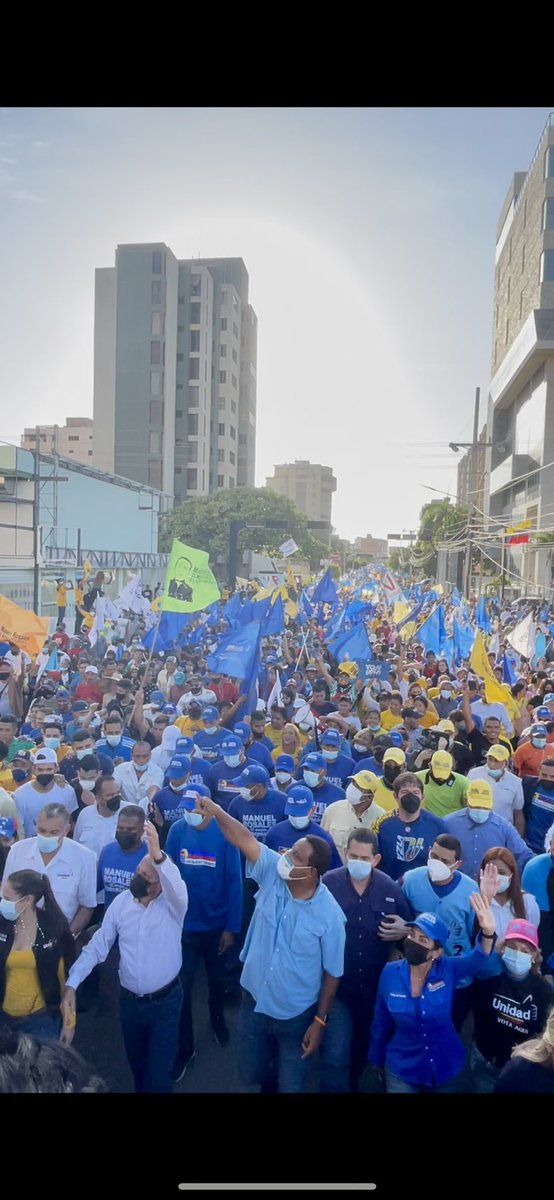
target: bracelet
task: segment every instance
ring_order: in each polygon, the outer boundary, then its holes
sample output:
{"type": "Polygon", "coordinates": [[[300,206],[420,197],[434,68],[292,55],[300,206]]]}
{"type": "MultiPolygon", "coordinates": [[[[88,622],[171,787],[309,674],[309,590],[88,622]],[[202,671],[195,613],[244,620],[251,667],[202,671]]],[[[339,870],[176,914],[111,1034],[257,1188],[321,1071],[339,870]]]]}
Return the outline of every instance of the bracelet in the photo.
{"type": "Polygon", "coordinates": [[[492,940],[495,936],[495,933],[485,933],[482,931],[480,931],[480,935],[482,939],[492,940]]]}
{"type": "Polygon", "coordinates": [[[328,1018],[327,1015],[323,1018],[320,1017],[316,1015],[313,1020],[325,1029],[327,1022],[328,1018]]]}

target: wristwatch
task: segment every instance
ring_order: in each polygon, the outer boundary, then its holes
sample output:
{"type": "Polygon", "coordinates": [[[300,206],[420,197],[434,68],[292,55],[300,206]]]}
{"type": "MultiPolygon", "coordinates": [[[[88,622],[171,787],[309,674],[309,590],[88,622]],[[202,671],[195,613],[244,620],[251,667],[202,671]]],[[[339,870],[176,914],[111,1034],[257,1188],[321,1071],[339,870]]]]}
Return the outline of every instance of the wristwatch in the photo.
{"type": "Polygon", "coordinates": [[[159,865],[163,862],[164,862],[167,856],[166,855],[164,851],[159,859],[155,859],[152,861],[156,864],[154,865],[159,865]]]}

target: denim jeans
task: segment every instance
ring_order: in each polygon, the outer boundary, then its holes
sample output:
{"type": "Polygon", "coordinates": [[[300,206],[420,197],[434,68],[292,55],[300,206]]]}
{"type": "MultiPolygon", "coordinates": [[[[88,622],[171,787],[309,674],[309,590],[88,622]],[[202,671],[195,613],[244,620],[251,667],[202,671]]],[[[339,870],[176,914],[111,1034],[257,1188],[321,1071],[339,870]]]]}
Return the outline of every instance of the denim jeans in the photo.
{"type": "Polygon", "coordinates": [[[471,1046],[470,1058],[472,1079],[474,1093],[493,1093],[495,1084],[500,1072],[500,1068],[493,1065],[486,1060],[475,1044],[471,1046]]]}
{"type": "Polygon", "coordinates": [[[241,1008],[239,1016],[239,1068],[242,1082],[246,1085],[259,1084],[262,1091],[277,1091],[281,1093],[303,1093],[305,1085],[310,1058],[303,1059],[301,1043],[316,1010],[315,1005],[291,1019],[278,1019],[254,1011],[255,1001],[247,991],[243,990],[241,1008]]]}
{"type": "Polygon", "coordinates": [[[61,1016],[54,1016],[45,1009],[21,1019],[11,1017],[5,1013],[1,1013],[0,1022],[16,1032],[20,1032],[37,1038],[44,1039],[58,1040],[61,1029],[61,1016]]]}
{"type": "Polygon", "coordinates": [[[121,997],[121,1022],[126,1052],[134,1079],[136,1093],[170,1093],[173,1087],[170,1076],[176,1056],[180,1015],[182,1003],[182,988],[179,981],[166,996],[156,999],[141,998],[122,990],[121,997]]]}
{"type": "Polygon", "coordinates": [[[182,946],[183,959],[181,977],[183,992],[183,1002],[180,1019],[178,1057],[186,1061],[190,1058],[194,1050],[194,1042],[191,995],[195,972],[200,959],[204,960],[209,986],[209,1008],[212,1025],[223,1017],[223,1009],[226,980],[224,960],[225,956],[218,953],[222,929],[183,933],[182,946]]]}
{"type": "Polygon", "coordinates": [[[386,1089],[386,1093],[408,1093],[412,1094],[425,1093],[454,1093],[458,1091],[461,1080],[461,1072],[439,1087],[431,1087],[412,1085],[393,1073],[387,1067],[385,1071],[386,1089]]]}
{"type": "Polygon", "coordinates": [[[373,1004],[369,1001],[364,1004],[349,1005],[337,998],[333,1005],[321,1043],[320,1054],[320,1093],[343,1093],[357,1090],[359,1078],[367,1063],[370,1026],[373,1013],[373,1004]]]}

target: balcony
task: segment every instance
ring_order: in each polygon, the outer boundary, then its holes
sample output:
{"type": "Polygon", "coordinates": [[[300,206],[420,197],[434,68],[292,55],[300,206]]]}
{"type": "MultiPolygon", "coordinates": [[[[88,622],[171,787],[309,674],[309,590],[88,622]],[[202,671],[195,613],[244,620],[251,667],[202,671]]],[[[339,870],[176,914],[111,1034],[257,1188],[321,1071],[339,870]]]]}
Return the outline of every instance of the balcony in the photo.
{"type": "Polygon", "coordinates": [[[490,478],[490,495],[492,496],[515,480],[535,469],[540,465],[534,460],[527,455],[512,455],[507,456],[491,473],[490,478]]]}

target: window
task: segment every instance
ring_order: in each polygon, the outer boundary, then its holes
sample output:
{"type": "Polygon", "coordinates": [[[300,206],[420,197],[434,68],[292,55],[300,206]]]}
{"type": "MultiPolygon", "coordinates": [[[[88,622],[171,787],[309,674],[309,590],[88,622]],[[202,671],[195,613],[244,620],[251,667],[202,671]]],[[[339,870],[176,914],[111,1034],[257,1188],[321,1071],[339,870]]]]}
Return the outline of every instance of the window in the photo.
{"type": "Polygon", "coordinates": [[[239,362],[238,361],[237,351],[233,348],[232,349],[232,358],[235,363],[239,362]]]}
{"type": "Polygon", "coordinates": [[[230,451],[229,454],[229,460],[232,465],[235,465],[235,456],[234,452],[230,451]]]}
{"type": "Polygon", "coordinates": [[[539,461],[544,436],[546,403],[546,386],[544,382],[535,389],[531,395],[521,406],[516,416],[515,429],[515,454],[520,455],[525,455],[539,461]]]}
{"type": "Polygon", "coordinates": [[[161,489],[162,481],[162,466],[160,460],[148,462],[148,481],[150,485],[155,488],[161,489]]]}
{"type": "Polygon", "coordinates": [[[201,292],[201,275],[195,274],[191,276],[191,292],[192,296],[200,296],[201,292]]]}
{"type": "Polygon", "coordinates": [[[150,426],[155,428],[160,426],[162,423],[162,400],[151,400],[149,406],[149,422],[150,426]]]}
{"type": "Polygon", "coordinates": [[[186,482],[187,490],[196,490],[197,486],[197,468],[187,468],[186,475],[186,482]]]}
{"type": "Polygon", "coordinates": [[[545,156],[545,178],[554,178],[554,145],[550,145],[547,150],[545,156]]]}
{"type": "Polygon", "coordinates": [[[161,365],[161,341],[152,341],[151,344],[151,348],[150,359],[151,365],[155,365],[157,366],[161,365]]]}
{"type": "Polygon", "coordinates": [[[227,356],[227,345],[223,343],[220,347],[220,358],[221,356],[223,358],[227,356]]]}
{"type": "Polygon", "coordinates": [[[93,455],[93,451],[92,450],[88,450],[88,456],[92,456],[93,455]]]}
{"type": "Polygon", "coordinates": [[[505,341],[507,345],[509,338],[509,319],[506,320],[505,335],[505,341]]]}
{"type": "Polygon", "coordinates": [[[235,400],[231,399],[231,411],[234,413],[236,413],[237,408],[235,400]]]}
{"type": "Polygon", "coordinates": [[[156,280],[151,282],[151,303],[154,305],[161,304],[162,296],[162,285],[160,280],[156,280]]]}
{"type": "Polygon", "coordinates": [[[221,318],[220,322],[220,326],[222,332],[227,330],[227,318],[221,318]]]}
{"type": "Polygon", "coordinates": [[[149,453],[158,457],[161,453],[161,433],[151,430],[149,434],[149,453]]]}
{"type": "Polygon", "coordinates": [[[199,408],[199,387],[194,385],[189,385],[189,408],[199,408]]]}
{"type": "Polygon", "coordinates": [[[223,397],[219,397],[218,406],[220,410],[225,410],[226,404],[226,399],[223,395],[223,397]]]}
{"type": "Polygon", "coordinates": [[[152,312],[151,317],[151,334],[154,336],[162,336],[162,312],[157,310],[152,312]]]}
{"type": "Polygon", "coordinates": [[[223,423],[219,423],[218,426],[218,436],[225,436],[225,424],[223,423]]]}
{"type": "Polygon", "coordinates": [[[218,452],[218,462],[224,462],[225,460],[225,453],[224,449],[219,449],[218,452]]]}
{"type": "Polygon", "coordinates": [[[226,371],[224,370],[219,372],[219,380],[220,384],[225,384],[226,382],[226,371]]]}
{"type": "Polygon", "coordinates": [[[188,421],[188,433],[192,435],[198,435],[198,414],[196,413],[194,414],[189,414],[188,421]]]}
{"type": "Polygon", "coordinates": [[[508,303],[510,301],[511,287],[511,279],[509,276],[508,280],[507,289],[507,299],[508,303]]]}
{"type": "Polygon", "coordinates": [[[68,435],[68,441],[75,441],[75,442],[79,441],[79,436],[77,435],[68,435]]]}
{"type": "Polygon", "coordinates": [[[200,330],[191,331],[190,336],[190,352],[200,352],[200,330]]]}
{"type": "Polygon", "coordinates": [[[224,487],[224,476],[222,475],[218,475],[217,478],[217,487],[224,487]]]}
{"type": "Polygon", "coordinates": [[[184,354],[182,353],[178,353],[176,357],[178,362],[183,362],[184,360],[184,354]]]}
{"type": "Polygon", "coordinates": [[[221,293],[221,305],[223,306],[226,304],[227,300],[227,295],[228,295],[226,290],[222,290],[221,293]]]}
{"type": "Polygon", "coordinates": [[[195,302],[191,302],[190,311],[190,325],[196,325],[201,323],[201,303],[195,302]]]}
{"type": "Polygon", "coordinates": [[[231,379],[232,385],[235,390],[237,390],[238,386],[237,377],[233,374],[232,373],[231,379]]]}
{"type": "Polygon", "coordinates": [[[189,361],[189,377],[194,380],[200,378],[200,358],[191,358],[189,361]]]}
{"type": "Polygon", "coordinates": [[[234,321],[233,323],[233,332],[234,336],[238,339],[239,335],[238,327],[236,323],[234,321]]]}
{"type": "Polygon", "coordinates": [[[230,434],[231,440],[236,440],[236,430],[234,426],[230,425],[230,434]]]}
{"type": "Polygon", "coordinates": [[[542,229],[554,229],[554,198],[546,198],[543,204],[543,210],[542,217],[543,215],[542,229]]]}
{"type": "Polygon", "coordinates": [[[162,255],[161,251],[152,251],[152,275],[162,275],[162,255]]]}
{"type": "Polygon", "coordinates": [[[554,282],[554,250],[546,250],[541,254],[540,263],[540,282],[554,282]]]}
{"type": "Polygon", "coordinates": [[[247,439],[246,435],[243,434],[239,434],[239,445],[245,446],[247,443],[247,439]]]}
{"type": "Polygon", "coordinates": [[[185,448],[185,458],[187,462],[192,463],[196,463],[198,454],[198,442],[188,442],[185,448]]]}

